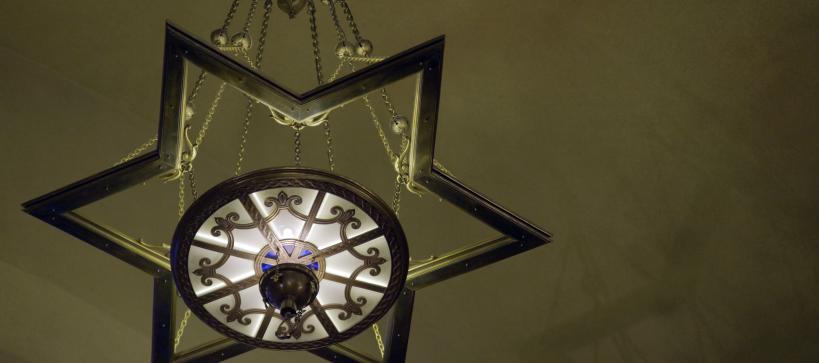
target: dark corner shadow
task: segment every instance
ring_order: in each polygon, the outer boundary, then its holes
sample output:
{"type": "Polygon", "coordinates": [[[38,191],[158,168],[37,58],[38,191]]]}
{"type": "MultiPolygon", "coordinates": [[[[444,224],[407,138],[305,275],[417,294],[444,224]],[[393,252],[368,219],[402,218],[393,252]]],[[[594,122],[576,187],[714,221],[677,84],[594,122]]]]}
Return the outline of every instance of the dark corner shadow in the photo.
{"type": "Polygon", "coordinates": [[[14,354],[15,353],[4,350],[0,350],[0,362],[9,363],[30,363],[31,361],[26,360],[19,356],[14,354]]]}

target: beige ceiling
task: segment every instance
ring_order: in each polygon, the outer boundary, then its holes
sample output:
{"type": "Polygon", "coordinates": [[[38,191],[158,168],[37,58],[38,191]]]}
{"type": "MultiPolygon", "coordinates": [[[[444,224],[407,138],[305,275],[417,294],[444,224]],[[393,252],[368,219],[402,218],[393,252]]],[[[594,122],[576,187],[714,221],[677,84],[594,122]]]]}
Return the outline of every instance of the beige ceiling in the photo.
{"type": "MultiPolygon", "coordinates": [[[[350,1],[363,34],[374,42],[378,55],[390,55],[443,33],[447,38],[437,156],[458,178],[555,234],[555,243],[421,291],[416,301],[408,359],[413,362],[652,361],[814,361],[819,354],[819,5],[816,1],[423,1],[350,1]]],[[[149,358],[151,280],[141,272],[21,212],[19,203],[105,168],[154,134],[157,120],[165,19],[203,37],[220,24],[229,1],[3,1],[0,5],[0,145],[4,161],[0,180],[3,240],[0,258],[0,362],[144,362],[149,358]]],[[[435,254],[493,235],[492,231],[434,197],[403,196],[402,217],[415,258],[435,254]]],[[[175,186],[154,181],[86,208],[86,212],[139,237],[166,242],[175,225],[175,186]]],[[[389,197],[391,173],[363,107],[345,107],[334,120],[338,170],[389,197]]],[[[273,16],[263,73],[301,92],[314,86],[306,17],[289,20],[278,11],[273,16]]],[[[242,99],[231,90],[212,127],[197,164],[203,189],[231,175],[240,136],[242,99]]],[[[291,163],[291,135],[257,113],[251,131],[245,170],[291,163]]],[[[318,360],[310,354],[256,350],[232,361],[318,360]]],[[[321,131],[310,130],[304,141],[308,166],[324,167],[321,131]]],[[[333,36],[326,13],[319,18],[326,69],[332,69],[333,36]]],[[[216,335],[202,324],[193,321],[181,346],[189,347],[216,335]]],[[[350,343],[374,354],[376,345],[369,331],[350,343]]],[[[409,110],[409,83],[395,87],[400,109],[409,110]]],[[[213,95],[214,82],[206,84],[205,100],[213,95]]]]}

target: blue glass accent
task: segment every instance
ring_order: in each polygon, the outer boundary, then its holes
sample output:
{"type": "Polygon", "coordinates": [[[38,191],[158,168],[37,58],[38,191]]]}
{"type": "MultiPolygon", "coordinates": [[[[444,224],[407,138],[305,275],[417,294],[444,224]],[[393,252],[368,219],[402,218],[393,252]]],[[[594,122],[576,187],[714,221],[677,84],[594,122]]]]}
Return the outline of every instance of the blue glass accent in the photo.
{"type": "Polygon", "coordinates": [[[293,251],[294,251],[295,245],[291,244],[290,244],[283,245],[283,246],[288,255],[292,255],[293,251]]]}
{"type": "Polygon", "coordinates": [[[312,262],[311,264],[307,265],[310,268],[317,271],[319,269],[319,265],[318,262],[312,262]]]}
{"type": "Polygon", "coordinates": [[[307,256],[312,254],[312,252],[308,250],[303,250],[300,256],[298,256],[299,258],[307,256]]]}
{"type": "Polygon", "coordinates": [[[262,271],[264,272],[268,270],[273,267],[272,265],[268,264],[262,264],[261,267],[262,271]]]}
{"type": "Polygon", "coordinates": [[[266,254],[266,257],[274,259],[276,259],[278,256],[271,251],[266,254]]]}

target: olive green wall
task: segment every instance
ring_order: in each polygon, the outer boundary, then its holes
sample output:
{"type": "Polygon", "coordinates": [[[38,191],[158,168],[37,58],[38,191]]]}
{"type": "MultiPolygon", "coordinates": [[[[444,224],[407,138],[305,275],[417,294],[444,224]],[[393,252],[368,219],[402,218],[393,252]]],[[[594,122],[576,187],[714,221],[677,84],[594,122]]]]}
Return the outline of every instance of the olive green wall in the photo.
{"type": "MultiPolygon", "coordinates": [[[[819,2],[813,1],[350,1],[363,34],[374,42],[377,55],[390,55],[443,33],[447,35],[438,158],[462,180],[555,234],[555,243],[419,292],[407,360],[414,362],[578,362],[815,361],[819,353],[819,2]]],[[[2,1],[0,7],[0,151],[4,156],[0,200],[3,251],[0,255],[0,362],[145,362],[150,350],[150,279],[137,270],[21,212],[19,203],[105,168],[155,133],[165,18],[203,37],[220,24],[229,1],[2,1]]],[[[403,196],[402,217],[415,258],[437,254],[494,233],[434,197],[403,196]]],[[[153,182],[86,208],[86,212],[149,241],[166,241],[175,224],[175,186],[153,182]]],[[[334,120],[338,170],[389,197],[391,172],[363,107],[345,106],[334,120]]],[[[306,17],[289,20],[279,12],[274,13],[263,72],[298,91],[314,87],[306,17]]],[[[214,122],[197,164],[203,188],[231,175],[241,128],[242,99],[231,90],[214,122]]],[[[291,135],[258,114],[252,126],[245,170],[291,163],[291,135]]],[[[283,360],[318,361],[310,354],[256,351],[234,359],[239,362],[283,360]]],[[[321,131],[309,130],[305,139],[307,165],[324,167],[321,131]]],[[[319,18],[326,69],[330,69],[334,39],[326,13],[319,18]]],[[[182,345],[186,348],[216,335],[193,321],[182,345]]],[[[410,83],[395,87],[399,109],[409,112],[410,83]]],[[[373,337],[366,332],[350,344],[375,354],[373,337]]],[[[208,83],[203,99],[211,97],[215,84],[208,83]]],[[[203,101],[196,117],[206,114],[203,101]]]]}

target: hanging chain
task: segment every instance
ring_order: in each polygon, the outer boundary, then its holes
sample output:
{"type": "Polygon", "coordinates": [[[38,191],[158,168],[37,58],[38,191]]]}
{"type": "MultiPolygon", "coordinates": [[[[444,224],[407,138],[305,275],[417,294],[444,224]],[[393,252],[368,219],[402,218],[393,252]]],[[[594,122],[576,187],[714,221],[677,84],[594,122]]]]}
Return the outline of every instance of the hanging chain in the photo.
{"type": "Polygon", "coordinates": [[[223,30],[227,30],[234,17],[239,5],[239,0],[233,0],[230,7],[227,15],[226,16],[224,23],[222,27],[223,30]]]}
{"type": "MultiPolygon", "coordinates": [[[[313,0],[308,0],[307,3],[312,44],[317,82],[321,86],[324,82],[323,72],[322,68],[316,17],[316,8],[313,0]]],[[[335,166],[333,140],[331,127],[329,123],[329,117],[322,124],[324,129],[324,133],[326,141],[328,162],[330,171],[334,171],[335,166]]],[[[300,165],[300,156],[297,156],[297,165],[300,165]]]]}
{"type": "Polygon", "coordinates": [[[194,147],[199,147],[203,142],[208,130],[209,126],[213,119],[213,118],[221,100],[226,84],[224,81],[219,87],[206,116],[205,120],[198,133],[196,139],[194,143],[194,147]]]}
{"type": "Polygon", "coordinates": [[[329,1],[328,6],[329,12],[333,23],[336,30],[337,39],[340,44],[346,44],[347,40],[346,35],[342,28],[339,20],[337,14],[335,6],[335,1],[329,1]]]}
{"type": "MultiPolygon", "coordinates": [[[[157,136],[155,136],[136,148],[118,161],[114,166],[122,164],[133,159],[155,144],[158,140],[157,136]]],[[[193,103],[197,97],[200,89],[206,77],[205,76],[206,72],[202,71],[197,78],[190,96],[188,98],[188,103],[186,107],[186,116],[188,112],[192,112],[193,107],[193,103]],[[189,109],[192,111],[187,111],[189,109]]]]}
{"type": "Polygon", "coordinates": [[[257,52],[254,64],[256,68],[260,68],[267,35],[269,24],[270,15],[272,7],[272,0],[266,0],[264,4],[264,11],[261,24],[260,36],[257,48],[257,52]]]}
{"type": "Polygon", "coordinates": [[[342,8],[349,26],[357,42],[360,43],[364,40],[361,36],[358,28],[350,8],[345,0],[336,0],[342,8]]]}
{"type": "Polygon", "coordinates": [[[294,126],[294,155],[295,153],[294,160],[296,166],[301,166],[301,131],[300,133],[301,127],[299,126],[294,126]]]}
{"type": "Polygon", "coordinates": [[[379,351],[382,358],[383,360],[385,353],[385,349],[380,331],[379,327],[376,322],[372,325],[372,329],[375,336],[379,351]]]}
{"type": "Polygon", "coordinates": [[[398,113],[395,108],[386,90],[386,88],[381,88],[380,93],[386,107],[390,113],[391,116],[394,117],[398,116],[398,113]]]}
{"type": "MultiPolygon", "coordinates": [[[[209,125],[212,121],[221,99],[225,88],[226,83],[223,82],[219,87],[197,136],[192,152],[202,144],[207,133],[209,125]]],[[[193,111],[194,103],[197,97],[206,77],[204,69],[198,76],[186,105],[185,117],[185,121],[189,120],[193,115],[193,111]]],[[[181,341],[191,315],[191,310],[187,309],[184,314],[177,329],[174,341],[173,351],[176,352],[181,341]]],[[[185,191],[184,178],[179,178],[177,214],[181,218],[185,211],[185,191]]],[[[188,167],[187,177],[190,185],[192,200],[196,200],[198,196],[196,185],[196,180],[192,162],[188,167]]],[[[223,31],[228,28],[239,6],[239,0],[234,0],[231,5],[222,27],[223,31]]],[[[249,115],[244,124],[244,131],[242,137],[242,144],[240,150],[240,160],[236,166],[240,165],[244,150],[244,144],[249,123],[249,115]]],[[[244,31],[247,32],[250,26],[255,8],[256,0],[254,0],[251,5],[251,9],[244,27],[244,31]]],[[[259,53],[263,49],[264,37],[260,38],[259,53]]],[[[260,60],[260,53],[256,58],[260,60]]],[[[263,26],[266,30],[266,21],[263,26]]],[[[156,142],[156,138],[154,138],[152,143],[156,142]]],[[[248,115],[251,109],[249,105],[248,115]]]]}
{"type": "MultiPolygon", "coordinates": [[[[392,206],[394,212],[397,217],[399,214],[401,198],[401,192],[403,188],[407,183],[409,178],[408,175],[408,171],[405,165],[400,165],[398,170],[396,172],[396,178],[394,188],[392,206]]],[[[409,142],[409,138],[404,134],[402,134],[402,138],[401,147],[403,151],[406,147],[409,142]]]]}
{"type": "Polygon", "coordinates": [[[188,98],[188,103],[191,107],[198,96],[200,90],[205,80],[206,76],[207,73],[203,70],[202,70],[197,78],[196,83],[195,81],[194,86],[190,95],[188,98]]]}
{"type": "Polygon", "coordinates": [[[182,320],[181,320],[179,328],[177,330],[176,335],[174,339],[174,353],[176,352],[179,344],[180,343],[189,319],[191,315],[191,310],[187,309],[183,316],[182,320]]]}
{"type": "Polygon", "coordinates": [[[257,0],[252,0],[250,6],[247,17],[242,30],[244,33],[248,34],[250,29],[257,5],[257,0]]]}
{"type": "Polygon", "coordinates": [[[329,122],[329,117],[323,124],[324,129],[324,133],[326,141],[328,162],[330,171],[334,171],[335,166],[333,140],[331,132],[331,128],[329,122]]]}
{"type": "Polygon", "coordinates": [[[157,142],[157,137],[155,136],[139,146],[122,158],[116,163],[113,165],[116,166],[122,164],[133,159],[140,154],[153,145],[157,142]]]}
{"type": "MultiPolygon", "coordinates": [[[[248,133],[252,118],[255,102],[251,97],[247,97],[247,102],[246,109],[241,136],[238,155],[234,173],[237,177],[241,173],[242,165],[244,159],[248,133]]],[[[266,39],[272,5],[272,0],[266,0],[264,4],[264,11],[262,20],[259,40],[255,60],[250,65],[255,69],[259,69],[261,66],[266,39]]]]}
{"type": "Polygon", "coordinates": [[[385,133],[374,108],[370,102],[368,96],[363,96],[362,99],[366,108],[367,108],[369,112],[374,126],[376,130],[390,162],[394,162],[398,155],[392,151],[389,141],[385,133]]]}
{"type": "MultiPolygon", "coordinates": [[[[174,340],[174,344],[173,348],[174,354],[177,350],[178,346],[180,343],[192,311],[188,308],[184,314],[176,333],[174,340]]],[[[178,181],[178,200],[177,209],[178,215],[181,219],[185,211],[185,188],[184,179],[180,178],[178,181]]]]}
{"type": "Polygon", "coordinates": [[[311,35],[316,75],[319,85],[323,84],[323,77],[320,52],[318,35],[316,19],[316,10],[315,5],[313,0],[308,0],[307,3],[309,19],[309,23],[311,35]]]}
{"type": "Polygon", "coordinates": [[[247,141],[247,137],[252,117],[252,113],[255,102],[252,99],[248,98],[247,101],[245,117],[243,123],[239,148],[237,159],[235,166],[234,176],[237,176],[241,173],[242,163],[244,159],[245,151],[245,146],[247,141]]]}

